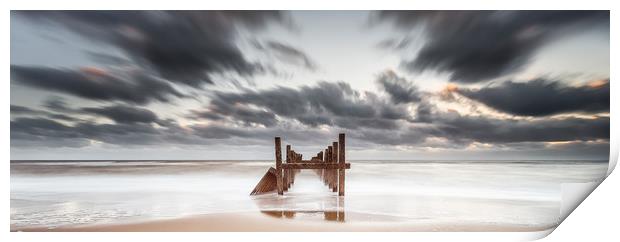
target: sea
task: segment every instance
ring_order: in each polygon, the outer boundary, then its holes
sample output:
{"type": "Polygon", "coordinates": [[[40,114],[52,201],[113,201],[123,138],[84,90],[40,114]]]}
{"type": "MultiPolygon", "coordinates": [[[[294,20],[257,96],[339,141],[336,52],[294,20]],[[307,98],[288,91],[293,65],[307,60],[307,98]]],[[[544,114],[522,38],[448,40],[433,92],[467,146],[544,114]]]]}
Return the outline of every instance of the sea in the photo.
{"type": "Polygon", "coordinates": [[[267,214],[282,211],[297,212],[300,220],[320,220],[329,218],[322,212],[335,211],[352,214],[339,222],[356,223],[391,222],[395,223],[493,225],[545,227],[553,227],[559,223],[562,200],[560,184],[598,181],[606,175],[608,161],[557,161],[551,160],[523,161],[350,161],[352,168],[346,171],[345,197],[339,197],[327,188],[313,170],[303,170],[297,175],[294,185],[282,196],[271,194],[249,196],[252,190],[274,161],[116,161],[105,161],[10,161],[10,228],[45,227],[50,228],[89,224],[122,223],[217,213],[260,212],[267,214]]]}

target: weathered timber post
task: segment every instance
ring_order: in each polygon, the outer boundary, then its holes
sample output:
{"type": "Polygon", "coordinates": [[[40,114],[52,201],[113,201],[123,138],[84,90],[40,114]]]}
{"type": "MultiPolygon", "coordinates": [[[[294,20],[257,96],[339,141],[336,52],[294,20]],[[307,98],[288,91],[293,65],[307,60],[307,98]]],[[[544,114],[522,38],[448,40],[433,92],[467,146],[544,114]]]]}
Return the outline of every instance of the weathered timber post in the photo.
{"type": "MultiPolygon", "coordinates": [[[[338,190],[338,181],[337,176],[338,174],[337,169],[332,169],[331,172],[332,173],[333,185],[332,192],[337,192],[338,190]]],[[[339,151],[338,142],[333,142],[332,147],[333,145],[333,156],[332,163],[338,163],[338,155],[339,151]]]]}
{"type": "MultiPolygon", "coordinates": [[[[287,169],[283,169],[283,191],[288,191],[289,174],[289,170],[287,169]]],[[[289,153],[288,152],[290,147],[288,144],[286,147],[286,156],[285,163],[289,163],[290,161],[289,153]]]]}
{"type": "Polygon", "coordinates": [[[339,183],[338,181],[339,187],[338,192],[339,196],[344,196],[345,194],[345,171],[344,167],[345,163],[345,134],[340,132],[339,137],[339,156],[338,161],[340,166],[341,166],[339,170],[338,168],[339,176],[339,183]]]}
{"type": "MultiPolygon", "coordinates": [[[[332,163],[332,157],[333,159],[334,148],[330,146],[328,146],[327,149],[327,154],[328,152],[327,159],[327,163],[332,163]]],[[[332,187],[332,180],[329,173],[329,170],[324,170],[328,173],[327,174],[325,178],[327,183],[327,188],[328,186],[330,190],[332,187]]]]}
{"type": "Polygon", "coordinates": [[[277,191],[279,195],[283,195],[283,182],[282,171],[281,142],[280,137],[275,137],[275,146],[276,166],[276,175],[277,191]]]}
{"type": "MultiPolygon", "coordinates": [[[[290,156],[291,149],[291,145],[287,145],[286,147],[287,151],[287,163],[292,163],[293,161],[291,157],[290,156]]],[[[288,173],[289,173],[288,177],[289,181],[288,182],[290,188],[290,185],[293,181],[292,171],[289,170],[288,173]]]]}
{"type": "MultiPolygon", "coordinates": [[[[327,171],[325,169],[321,169],[322,171],[322,177],[321,177],[324,183],[325,186],[326,183],[326,179],[327,171]]],[[[327,163],[328,158],[329,154],[328,153],[328,149],[325,149],[324,152],[324,156],[323,163],[327,163]]]]}
{"type": "MultiPolygon", "coordinates": [[[[328,146],[328,151],[329,155],[328,159],[328,163],[332,163],[333,161],[333,148],[332,146],[328,146]]],[[[328,186],[331,190],[333,186],[332,182],[331,171],[331,170],[327,170],[328,172],[327,180],[328,186]]]]}

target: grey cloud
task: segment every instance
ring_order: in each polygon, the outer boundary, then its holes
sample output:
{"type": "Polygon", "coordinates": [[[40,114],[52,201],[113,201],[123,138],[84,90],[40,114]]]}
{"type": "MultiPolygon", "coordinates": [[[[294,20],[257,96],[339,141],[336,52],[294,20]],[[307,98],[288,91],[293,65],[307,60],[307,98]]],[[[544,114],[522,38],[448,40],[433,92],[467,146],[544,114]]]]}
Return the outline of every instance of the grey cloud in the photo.
{"type": "Polygon", "coordinates": [[[377,82],[381,88],[389,94],[392,101],[397,104],[404,103],[419,102],[421,99],[421,94],[417,87],[412,83],[404,78],[399,76],[395,73],[391,71],[388,71],[381,73],[377,79],[377,82]]]}
{"type": "Polygon", "coordinates": [[[35,109],[23,106],[16,105],[12,105],[11,104],[10,109],[11,116],[42,116],[50,118],[55,120],[74,121],[78,121],[79,119],[63,114],[51,112],[44,110],[35,109]]]}
{"type": "Polygon", "coordinates": [[[306,69],[314,71],[318,70],[318,66],[315,61],[310,58],[307,54],[300,50],[294,47],[279,42],[273,41],[268,41],[266,44],[269,49],[275,52],[277,56],[278,56],[285,61],[289,62],[298,63],[305,67],[306,69]]]}
{"type": "Polygon", "coordinates": [[[11,65],[11,80],[21,84],[44,90],[50,90],[92,100],[111,101],[121,101],[139,104],[145,104],[152,101],[168,102],[171,97],[184,97],[184,95],[178,91],[168,83],[140,73],[130,73],[125,76],[114,75],[103,70],[93,69],[71,70],[73,69],[60,69],[44,67],[32,67],[11,65]]]}
{"type": "MultiPolygon", "coordinates": [[[[315,126],[325,124],[334,124],[348,128],[365,127],[383,129],[393,128],[397,120],[411,120],[404,106],[383,103],[374,95],[370,93],[364,98],[347,84],[342,82],[335,83],[325,82],[320,82],[315,86],[303,86],[297,89],[282,87],[259,91],[245,90],[241,93],[215,92],[209,108],[210,112],[203,117],[215,120],[219,119],[216,115],[228,115],[239,118],[239,110],[246,111],[246,106],[251,105],[255,106],[282,117],[291,118],[310,126],[315,126]]],[[[275,120],[269,115],[263,115],[262,121],[256,123],[271,124],[275,120]]],[[[240,120],[249,120],[242,116],[240,120]]]]}
{"type": "Polygon", "coordinates": [[[10,124],[11,134],[11,146],[22,146],[45,147],[80,147],[88,145],[89,143],[80,132],[77,131],[68,126],[52,120],[43,118],[17,118],[16,120],[12,120],[10,124]]]}
{"type": "Polygon", "coordinates": [[[146,123],[157,122],[159,119],[156,114],[149,110],[144,108],[132,107],[124,105],[114,105],[114,106],[82,108],[81,111],[85,113],[90,113],[100,115],[108,118],[118,123],[146,123]]]}
{"type": "Polygon", "coordinates": [[[231,122],[240,121],[247,125],[256,124],[260,124],[269,127],[276,125],[277,121],[275,115],[272,113],[267,111],[254,109],[245,105],[232,103],[223,102],[220,100],[212,100],[208,110],[193,110],[191,116],[189,117],[198,119],[205,118],[211,120],[221,120],[226,119],[231,122]]]}
{"type": "Polygon", "coordinates": [[[151,124],[139,123],[131,123],[99,124],[88,121],[79,121],[72,125],[66,125],[48,118],[18,118],[11,121],[11,146],[18,146],[49,147],[82,147],[91,145],[91,141],[95,141],[118,145],[143,145],[169,143],[172,139],[168,137],[177,136],[176,140],[183,140],[184,133],[177,131],[171,133],[169,128],[159,129],[154,128],[151,124]]]}
{"type": "Polygon", "coordinates": [[[469,141],[475,141],[485,143],[504,143],[527,142],[573,141],[578,140],[584,141],[601,139],[608,140],[610,135],[610,125],[609,118],[603,117],[592,119],[571,118],[555,119],[519,120],[488,118],[490,117],[463,116],[453,112],[442,113],[440,112],[435,112],[430,122],[436,126],[436,129],[432,129],[429,135],[443,137],[455,140],[463,139],[469,141]]]}
{"type": "Polygon", "coordinates": [[[396,26],[407,31],[421,26],[427,36],[427,41],[413,59],[402,63],[405,68],[411,71],[432,70],[449,73],[451,81],[466,83],[473,83],[492,79],[518,71],[527,63],[536,50],[551,40],[569,32],[574,32],[595,27],[609,28],[609,11],[382,11],[373,16],[373,20],[393,22],[396,26]]]}
{"type": "Polygon", "coordinates": [[[41,111],[32,109],[24,106],[14,105],[11,104],[10,106],[10,110],[11,114],[37,114],[41,113],[41,111]]]}
{"type": "Polygon", "coordinates": [[[237,26],[252,30],[262,29],[270,22],[286,24],[288,19],[284,13],[276,11],[16,11],[21,16],[34,21],[61,25],[87,38],[117,47],[121,50],[136,63],[145,67],[154,69],[165,78],[196,87],[206,83],[212,83],[209,74],[230,71],[243,75],[252,75],[263,70],[261,66],[248,60],[235,43],[237,36],[237,26]]]}
{"type": "Polygon", "coordinates": [[[457,89],[457,92],[468,98],[478,101],[488,106],[500,111],[516,115],[531,116],[543,116],[563,113],[578,112],[586,113],[609,112],[610,102],[610,90],[609,79],[596,86],[585,85],[576,87],[574,86],[568,86],[557,81],[550,81],[542,79],[538,79],[527,82],[504,82],[498,85],[488,86],[478,89],[457,89]]]}

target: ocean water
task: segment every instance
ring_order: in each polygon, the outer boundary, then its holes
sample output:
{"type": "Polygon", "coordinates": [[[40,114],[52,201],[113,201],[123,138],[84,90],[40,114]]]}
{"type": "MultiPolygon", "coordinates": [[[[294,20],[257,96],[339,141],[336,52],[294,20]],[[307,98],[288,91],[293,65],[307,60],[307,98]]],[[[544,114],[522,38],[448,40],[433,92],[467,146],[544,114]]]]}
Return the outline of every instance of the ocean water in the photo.
{"type": "Polygon", "coordinates": [[[324,218],[317,213],[325,211],[337,211],[356,215],[346,217],[347,223],[400,222],[455,225],[462,224],[546,227],[557,225],[560,214],[561,196],[560,185],[564,183],[589,182],[602,178],[607,170],[608,162],[586,161],[350,161],[352,165],[346,176],[346,197],[340,198],[328,190],[312,170],[302,170],[291,189],[283,197],[272,194],[249,196],[251,191],[273,162],[263,161],[12,161],[10,181],[10,220],[12,228],[33,227],[52,227],[68,225],[126,222],[215,213],[265,211],[296,211],[299,219],[311,219],[324,218]]]}

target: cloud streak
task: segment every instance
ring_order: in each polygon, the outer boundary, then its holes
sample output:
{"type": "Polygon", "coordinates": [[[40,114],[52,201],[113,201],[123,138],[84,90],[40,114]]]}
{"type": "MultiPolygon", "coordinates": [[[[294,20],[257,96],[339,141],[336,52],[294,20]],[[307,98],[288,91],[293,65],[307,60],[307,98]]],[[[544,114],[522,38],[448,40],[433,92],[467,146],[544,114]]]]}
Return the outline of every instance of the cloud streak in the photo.
{"type": "Polygon", "coordinates": [[[120,101],[137,104],[145,104],[154,101],[169,102],[171,97],[184,97],[186,96],[174,88],[171,84],[140,73],[128,73],[125,75],[113,74],[102,69],[86,68],[80,70],[51,68],[47,67],[36,67],[12,65],[10,70],[11,74],[11,80],[24,85],[45,90],[50,90],[83,98],[92,100],[109,101],[120,101]]]}
{"type": "Polygon", "coordinates": [[[248,60],[235,43],[238,29],[260,30],[272,22],[290,26],[287,16],[283,12],[273,11],[15,11],[20,15],[31,21],[47,23],[63,26],[89,39],[119,48],[136,63],[147,69],[153,69],[164,78],[180,83],[196,87],[206,84],[214,83],[209,75],[215,73],[233,72],[247,76],[264,71],[261,66],[248,60]]]}
{"type": "Polygon", "coordinates": [[[465,83],[473,83],[485,81],[511,74],[520,70],[528,63],[532,56],[540,47],[567,32],[581,31],[585,27],[609,27],[609,11],[380,11],[372,17],[373,21],[393,23],[398,28],[407,31],[418,28],[423,30],[426,35],[427,41],[411,60],[402,61],[402,66],[409,71],[416,72],[431,70],[439,72],[448,73],[451,81],[465,83]]]}
{"type": "Polygon", "coordinates": [[[480,102],[499,111],[515,115],[526,116],[544,116],[565,113],[572,113],[576,112],[585,113],[609,112],[610,98],[610,89],[609,80],[599,81],[596,85],[568,86],[557,81],[552,81],[541,79],[537,79],[526,82],[504,82],[498,85],[488,86],[478,89],[458,88],[456,92],[466,97],[480,102]]]}

